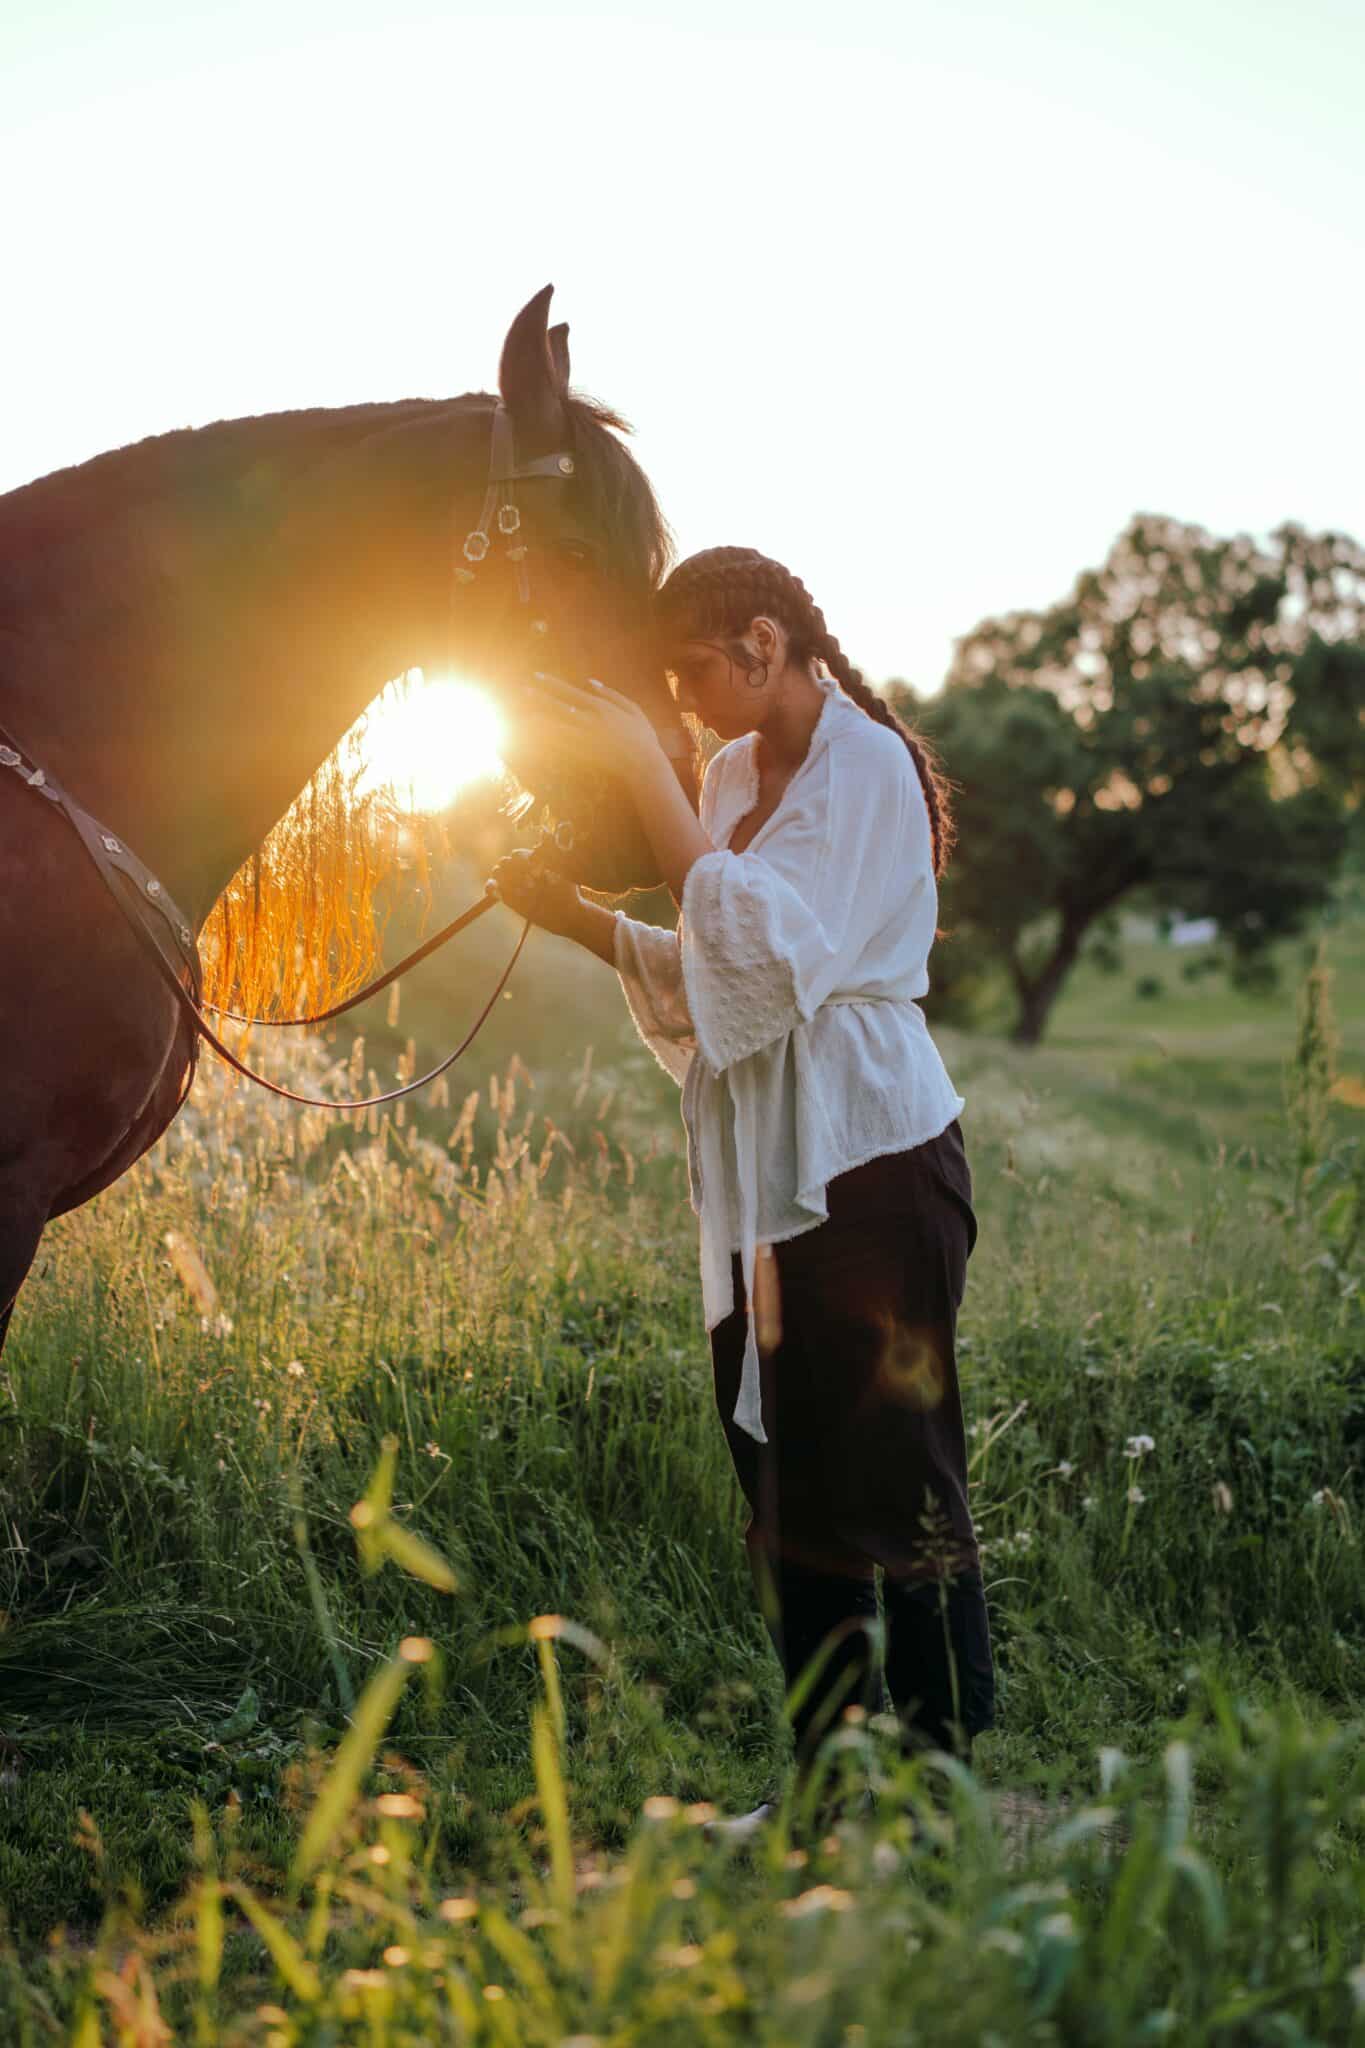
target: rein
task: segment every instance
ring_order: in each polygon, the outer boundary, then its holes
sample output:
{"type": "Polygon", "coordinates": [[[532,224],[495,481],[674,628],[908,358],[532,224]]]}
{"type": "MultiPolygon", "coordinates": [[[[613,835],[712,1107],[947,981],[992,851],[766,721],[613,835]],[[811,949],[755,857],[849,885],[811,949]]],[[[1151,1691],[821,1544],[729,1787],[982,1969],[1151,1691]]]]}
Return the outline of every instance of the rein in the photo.
{"type": "MultiPolygon", "coordinates": [[[[72,827],[105,884],[192,1029],[192,1063],[202,1039],[237,1073],[278,1097],[300,1105],[346,1112],[386,1105],[416,1093],[444,1074],[470,1047],[508,981],[532,926],[528,918],[509,960],[478,1018],[457,1048],[423,1076],[371,1098],[341,1101],[295,1093],[249,1068],[225,1044],[203,1015],[202,968],[193,927],[159,880],[127,846],[53,780],[0,725],[0,768],[14,771],[28,788],[54,805],[72,827]]],[[[530,478],[571,479],[576,467],[573,455],[562,450],[516,465],[511,415],[500,400],[493,412],[488,480],[477,525],[466,534],[461,551],[464,561],[453,564],[453,585],[473,583],[478,566],[493,552],[495,533],[515,571],[519,604],[529,613],[531,592],[526,543],[518,538],[522,522],[512,486],[530,478]]],[[[381,990],[465,929],[499,900],[490,883],[484,897],[385,974],[340,1003],[311,1016],[272,1020],[217,1013],[235,1022],[285,1028],[323,1023],[339,1016],[381,990]]],[[[538,636],[548,633],[547,620],[529,617],[529,630],[538,636]]]]}

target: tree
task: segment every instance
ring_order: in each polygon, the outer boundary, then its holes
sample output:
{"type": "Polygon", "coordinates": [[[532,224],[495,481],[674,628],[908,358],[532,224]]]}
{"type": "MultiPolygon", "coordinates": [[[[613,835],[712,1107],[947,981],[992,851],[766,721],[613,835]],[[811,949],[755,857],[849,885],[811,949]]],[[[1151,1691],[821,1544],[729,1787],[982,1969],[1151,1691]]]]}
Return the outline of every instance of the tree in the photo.
{"type": "Polygon", "coordinates": [[[1154,910],[1215,917],[1226,967],[1242,983],[1264,976],[1270,943],[1297,930],[1327,898],[1365,788],[1365,549],[1345,536],[1282,525],[1265,545],[1142,514],[1119,537],[1102,569],[1081,574],[1070,596],[1046,610],[990,618],[960,640],[943,692],[922,702],[902,684],[888,690],[937,747],[957,791],[959,842],[943,886],[943,922],[998,962],[1017,1000],[1016,1041],[1037,1043],[1056,997],[1082,950],[1124,899],[1139,890],[1154,910]]]}

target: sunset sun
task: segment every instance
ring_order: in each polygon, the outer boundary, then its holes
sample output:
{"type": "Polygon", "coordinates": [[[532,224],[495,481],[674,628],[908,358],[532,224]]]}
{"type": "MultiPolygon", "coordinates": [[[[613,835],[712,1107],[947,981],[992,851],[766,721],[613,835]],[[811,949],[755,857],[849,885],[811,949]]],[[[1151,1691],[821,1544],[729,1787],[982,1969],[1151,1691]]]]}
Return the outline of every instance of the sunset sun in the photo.
{"type": "Polygon", "coordinates": [[[499,751],[504,735],[503,720],[487,693],[466,680],[444,677],[425,679],[418,669],[388,687],[368,711],[363,744],[367,763],[360,790],[388,790],[397,804],[412,811],[438,811],[447,807],[470,781],[503,773],[499,751]]]}

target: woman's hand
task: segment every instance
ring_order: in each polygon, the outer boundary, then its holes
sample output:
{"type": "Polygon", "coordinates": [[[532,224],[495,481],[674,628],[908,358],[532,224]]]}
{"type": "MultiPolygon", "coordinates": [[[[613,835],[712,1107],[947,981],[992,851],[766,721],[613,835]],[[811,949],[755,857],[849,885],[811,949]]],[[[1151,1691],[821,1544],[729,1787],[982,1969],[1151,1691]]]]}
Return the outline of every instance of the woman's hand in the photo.
{"type": "Polygon", "coordinates": [[[576,885],[565,877],[544,867],[537,853],[524,849],[515,851],[497,862],[490,877],[498,896],[509,908],[541,928],[561,936],[576,938],[585,907],[576,885]]]}
{"type": "MultiPolygon", "coordinates": [[[[542,673],[534,684],[517,687],[518,711],[537,737],[572,760],[617,776],[632,803],[673,899],[681,905],[685,879],[694,861],[717,850],[701,825],[646,714],[632,700],[594,680],[581,687],[542,673]]],[[[583,940],[608,959],[599,927],[597,938],[583,940]]],[[[582,904],[584,916],[596,907],[582,904]]]]}
{"type": "Polygon", "coordinates": [[[594,679],[581,686],[542,671],[529,683],[519,684],[520,714],[537,737],[576,762],[629,781],[666,759],[653,724],[638,703],[594,679]]]}

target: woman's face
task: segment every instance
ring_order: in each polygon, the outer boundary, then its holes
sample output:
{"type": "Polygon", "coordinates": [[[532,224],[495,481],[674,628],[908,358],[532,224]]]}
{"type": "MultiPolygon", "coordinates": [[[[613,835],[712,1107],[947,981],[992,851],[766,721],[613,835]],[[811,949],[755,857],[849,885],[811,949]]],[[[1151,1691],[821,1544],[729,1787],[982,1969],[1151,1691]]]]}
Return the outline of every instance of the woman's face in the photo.
{"type": "Polygon", "coordinates": [[[771,621],[755,620],[750,630],[727,645],[716,639],[685,639],[668,650],[666,665],[679,710],[693,714],[725,741],[763,726],[781,667],[781,651],[771,621]]]}

